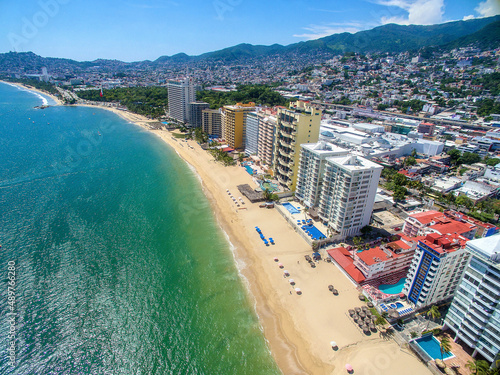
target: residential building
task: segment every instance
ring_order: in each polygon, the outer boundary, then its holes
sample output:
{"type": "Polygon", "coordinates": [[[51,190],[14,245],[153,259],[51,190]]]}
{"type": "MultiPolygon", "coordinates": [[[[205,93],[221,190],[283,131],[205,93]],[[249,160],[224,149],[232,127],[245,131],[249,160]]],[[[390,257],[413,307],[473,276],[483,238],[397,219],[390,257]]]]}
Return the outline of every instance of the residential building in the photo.
{"type": "Polygon", "coordinates": [[[473,239],[477,231],[477,227],[474,223],[458,221],[451,218],[438,211],[430,210],[432,211],[428,211],[411,214],[406,218],[403,228],[403,233],[408,237],[424,236],[430,233],[436,233],[440,235],[453,234],[459,235],[467,239],[473,239]]]}
{"type": "Polygon", "coordinates": [[[188,104],[196,101],[196,91],[192,78],[187,78],[181,81],[169,81],[167,84],[168,96],[169,116],[181,122],[188,123],[190,118],[189,113],[190,108],[188,104]]]}
{"type": "Polygon", "coordinates": [[[205,102],[191,102],[193,103],[189,103],[189,124],[191,127],[198,128],[202,128],[203,118],[203,110],[209,109],[209,104],[205,102]]]}
{"type": "Polygon", "coordinates": [[[457,234],[447,235],[441,235],[437,233],[430,233],[423,239],[419,241],[408,272],[406,282],[402,292],[407,295],[408,301],[412,302],[417,309],[450,299],[454,294],[458,284],[467,264],[470,255],[465,250],[465,246],[467,239],[457,234]]]}
{"type": "Polygon", "coordinates": [[[490,362],[494,362],[499,359],[500,343],[500,305],[499,301],[500,291],[500,234],[491,237],[473,240],[468,242],[466,248],[471,257],[445,319],[445,328],[451,329],[455,334],[455,341],[460,341],[473,349],[473,358],[478,354],[490,362]]]}
{"type": "Polygon", "coordinates": [[[210,136],[214,138],[222,138],[221,112],[220,108],[215,110],[210,109],[206,109],[202,111],[202,123],[203,131],[210,136]]]}
{"type": "Polygon", "coordinates": [[[257,155],[258,148],[259,130],[259,117],[256,112],[251,112],[247,114],[245,134],[245,154],[248,156],[253,155],[257,155]]]}
{"type": "Polygon", "coordinates": [[[271,166],[273,162],[273,158],[275,139],[276,128],[277,124],[276,111],[270,108],[266,108],[258,112],[259,122],[259,135],[258,140],[257,155],[261,160],[261,161],[269,166],[271,166]]]}
{"type": "Polygon", "coordinates": [[[318,205],[321,193],[326,163],[326,158],[334,156],[344,156],[349,154],[349,150],[344,149],[329,143],[323,142],[307,144],[301,144],[299,168],[298,170],[295,196],[306,206],[310,208],[318,205]]]}
{"type": "Polygon", "coordinates": [[[434,135],[435,128],[435,124],[424,122],[423,122],[418,125],[417,130],[420,133],[432,136],[434,135]]]}
{"type": "Polygon", "coordinates": [[[321,111],[313,107],[310,102],[298,101],[290,103],[290,109],[282,107],[278,108],[277,119],[277,128],[273,160],[274,167],[278,182],[283,187],[293,191],[295,190],[300,154],[300,145],[304,143],[314,143],[318,141],[321,118],[321,111]]]}
{"type": "Polygon", "coordinates": [[[401,239],[366,250],[359,252],[354,252],[354,266],[362,272],[365,278],[364,284],[369,284],[377,288],[381,284],[396,284],[401,278],[405,277],[412,261],[417,245],[417,240],[413,238],[409,238],[401,235],[401,239]]]}
{"type": "Polygon", "coordinates": [[[247,114],[255,110],[255,103],[252,102],[247,104],[237,103],[236,105],[226,106],[222,107],[222,136],[230,147],[237,149],[243,149],[245,145],[245,130],[247,114]]]}
{"type": "Polygon", "coordinates": [[[460,212],[452,210],[445,210],[443,213],[448,217],[461,222],[466,222],[477,226],[477,231],[473,237],[487,237],[492,236],[498,233],[499,229],[498,227],[490,223],[485,223],[472,217],[466,215],[460,212]]]}
{"type": "Polygon", "coordinates": [[[381,172],[383,168],[382,166],[356,155],[347,155],[343,156],[327,157],[325,171],[318,208],[320,218],[325,221],[339,239],[357,235],[364,226],[368,225],[370,221],[377,188],[381,172]]]}

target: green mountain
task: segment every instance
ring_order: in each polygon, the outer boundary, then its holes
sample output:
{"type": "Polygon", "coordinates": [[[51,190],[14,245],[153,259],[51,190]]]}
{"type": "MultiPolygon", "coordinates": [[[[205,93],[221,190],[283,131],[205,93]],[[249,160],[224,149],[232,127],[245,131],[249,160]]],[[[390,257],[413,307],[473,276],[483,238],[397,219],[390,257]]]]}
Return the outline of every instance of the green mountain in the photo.
{"type": "Polygon", "coordinates": [[[65,68],[70,69],[74,72],[91,68],[112,72],[138,68],[172,64],[186,64],[199,61],[212,61],[233,62],[264,58],[275,55],[289,56],[304,55],[312,56],[316,54],[333,55],[351,52],[367,53],[372,52],[385,52],[394,53],[418,50],[422,48],[456,48],[473,44],[485,48],[494,48],[500,46],[500,16],[452,22],[430,26],[412,25],[407,26],[392,24],[384,25],[370,30],[362,31],[353,34],[347,33],[336,34],[315,40],[296,43],[286,46],[276,44],[268,46],[246,44],[242,44],[197,56],[189,56],[185,53],[181,53],[171,56],[162,56],[154,61],[146,61],[127,63],[115,60],[100,60],[81,62],[67,59],[53,58],[43,58],[31,52],[23,53],[16,53],[12,52],[0,54],[0,71],[15,70],[20,72],[39,71],[44,65],[50,70],[65,68]]]}
{"type": "MultiPolygon", "coordinates": [[[[353,34],[347,33],[336,34],[315,40],[290,45],[285,48],[289,51],[304,52],[319,50],[336,54],[351,52],[367,53],[372,52],[389,52],[394,53],[417,50],[423,47],[438,46],[451,42],[480,30],[493,22],[500,22],[500,16],[485,18],[451,22],[442,24],[426,26],[416,25],[403,26],[403,25],[389,24],[353,34]]],[[[461,43],[474,42],[474,37],[469,40],[465,40],[461,43]]]]}

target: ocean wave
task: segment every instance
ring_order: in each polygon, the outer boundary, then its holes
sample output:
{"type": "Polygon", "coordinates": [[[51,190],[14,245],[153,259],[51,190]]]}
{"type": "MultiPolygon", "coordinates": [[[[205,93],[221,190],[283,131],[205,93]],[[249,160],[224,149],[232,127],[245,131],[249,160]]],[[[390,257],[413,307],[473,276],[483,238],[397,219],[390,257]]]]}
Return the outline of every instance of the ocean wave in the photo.
{"type": "Polygon", "coordinates": [[[42,105],[45,106],[49,104],[49,102],[47,98],[39,93],[31,90],[27,88],[21,87],[17,85],[12,84],[5,82],[8,85],[12,87],[14,87],[22,91],[28,92],[36,96],[42,100],[42,105]]]}

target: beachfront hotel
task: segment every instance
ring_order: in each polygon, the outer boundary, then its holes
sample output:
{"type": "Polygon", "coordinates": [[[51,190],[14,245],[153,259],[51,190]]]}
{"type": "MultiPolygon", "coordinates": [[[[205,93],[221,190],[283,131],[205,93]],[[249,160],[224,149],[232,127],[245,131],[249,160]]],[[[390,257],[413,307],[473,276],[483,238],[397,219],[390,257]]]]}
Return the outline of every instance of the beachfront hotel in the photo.
{"type": "Polygon", "coordinates": [[[257,113],[259,120],[259,130],[257,151],[257,155],[266,165],[271,166],[273,161],[273,157],[274,149],[276,128],[277,126],[276,110],[272,108],[265,108],[257,113]]]}
{"type": "Polygon", "coordinates": [[[245,146],[245,130],[247,117],[248,113],[255,111],[255,103],[251,102],[247,104],[237,103],[236,105],[224,106],[221,111],[222,129],[222,138],[224,138],[228,146],[232,148],[242,150],[245,146]]]}
{"type": "Polygon", "coordinates": [[[317,142],[319,143],[305,144],[301,144],[299,167],[297,175],[296,190],[295,196],[307,207],[310,208],[317,206],[322,190],[323,181],[326,165],[326,161],[328,157],[348,155],[350,151],[326,142],[317,142]]]}
{"type": "Polygon", "coordinates": [[[189,113],[190,109],[189,104],[196,101],[196,90],[192,78],[187,78],[181,81],[170,81],[167,83],[168,97],[168,104],[169,116],[180,122],[187,123],[190,119],[189,113]]]}
{"type": "Polygon", "coordinates": [[[327,157],[325,170],[318,207],[319,217],[326,222],[334,233],[334,237],[341,239],[359,234],[361,228],[369,224],[378,184],[383,166],[356,155],[344,155],[342,156],[327,157]]]}
{"type": "Polygon", "coordinates": [[[193,102],[189,103],[189,123],[190,127],[197,128],[202,128],[203,115],[203,111],[207,109],[209,109],[209,103],[203,102],[193,102]]]}
{"type": "Polygon", "coordinates": [[[354,282],[362,286],[369,285],[377,288],[382,284],[389,285],[393,285],[404,280],[416,249],[418,240],[414,238],[409,238],[403,235],[400,239],[365,250],[358,250],[355,248],[348,250],[343,247],[339,247],[328,250],[327,252],[334,260],[354,282]]]}
{"type": "Polygon", "coordinates": [[[500,306],[499,302],[500,290],[500,234],[470,241],[466,244],[466,250],[470,253],[471,257],[445,319],[445,328],[450,328],[455,334],[455,341],[460,341],[473,349],[473,357],[479,354],[490,362],[494,362],[499,359],[500,343],[500,306]]]}
{"type": "Polygon", "coordinates": [[[322,112],[318,109],[314,108],[311,103],[299,100],[290,104],[289,109],[282,107],[278,107],[277,118],[277,127],[273,159],[274,170],[280,185],[284,188],[294,191],[296,184],[300,153],[300,145],[306,143],[317,143],[319,136],[319,132],[322,112]]]}
{"type": "Polygon", "coordinates": [[[468,240],[457,234],[451,234],[443,235],[436,233],[430,233],[419,241],[413,257],[411,265],[408,271],[406,282],[402,292],[407,295],[408,301],[412,302],[417,309],[448,300],[454,295],[469,259],[469,254],[465,249],[465,245],[468,240]]]}
{"type": "Polygon", "coordinates": [[[222,128],[221,109],[206,109],[202,111],[202,127],[204,132],[210,136],[214,138],[222,138],[222,128]]]}
{"type": "Polygon", "coordinates": [[[245,152],[246,156],[257,155],[258,148],[259,130],[259,118],[256,112],[251,112],[247,114],[245,134],[245,152]]]}

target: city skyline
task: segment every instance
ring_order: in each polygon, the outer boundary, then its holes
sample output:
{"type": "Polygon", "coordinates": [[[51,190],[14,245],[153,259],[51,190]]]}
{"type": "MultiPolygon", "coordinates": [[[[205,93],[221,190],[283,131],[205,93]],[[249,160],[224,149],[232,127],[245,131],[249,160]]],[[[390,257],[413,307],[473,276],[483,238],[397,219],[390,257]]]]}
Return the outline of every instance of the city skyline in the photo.
{"type": "Polygon", "coordinates": [[[356,0],[344,6],[338,1],[316,1],[312,3],[299,0],[288,2],[279,1],[271,5],[260,2],[245,2],[241,0],[216,0],[209,2],[195,1],[185,2],[150,0],[146,2],[134,2],[120,3],[116,1],[102,3],[91,0],[83,4],[65,0],[41,0],[22,3],[5,2],[0,13],[0,53],[12,51],[21,52],[31,51],[42,56],[68,58],[83,61],[89,61],[101,58],[128,61],[154,60],[161,56],[182,53],[197,55],[244,43],[267,45],[276,43],[285,45],[343,32],[353,33],[390,23],[427,25],[459,20],[492,16],[500,13],[500,3],[496,0],[458,0],[453,2],[442,0],[356,0]]]}

